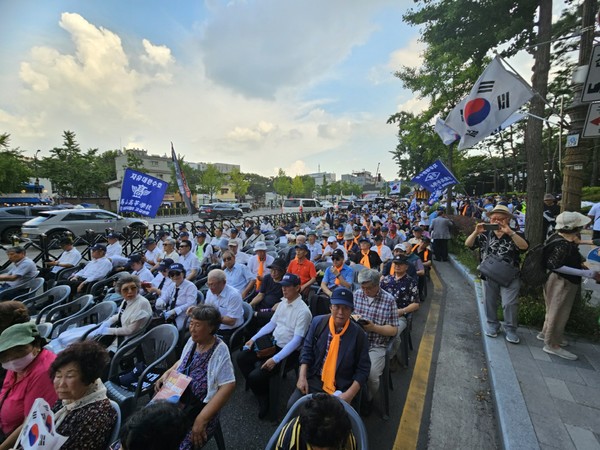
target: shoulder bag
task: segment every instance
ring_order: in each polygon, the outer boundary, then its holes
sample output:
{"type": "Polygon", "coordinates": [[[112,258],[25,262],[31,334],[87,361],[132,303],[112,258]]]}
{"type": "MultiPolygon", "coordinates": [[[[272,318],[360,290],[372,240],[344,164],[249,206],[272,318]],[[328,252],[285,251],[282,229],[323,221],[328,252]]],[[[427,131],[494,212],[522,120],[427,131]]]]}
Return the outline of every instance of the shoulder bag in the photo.
{"type": "Polygon", "coordinates": [[[478,269],[485,278],[495,282],[503,287],[508,287],[519,275],[519,268],[500,256],[489,253],[489,243],[492,231],[490,231],[487,237],[485,250],[486,258],[479,264],[478,269]]]}

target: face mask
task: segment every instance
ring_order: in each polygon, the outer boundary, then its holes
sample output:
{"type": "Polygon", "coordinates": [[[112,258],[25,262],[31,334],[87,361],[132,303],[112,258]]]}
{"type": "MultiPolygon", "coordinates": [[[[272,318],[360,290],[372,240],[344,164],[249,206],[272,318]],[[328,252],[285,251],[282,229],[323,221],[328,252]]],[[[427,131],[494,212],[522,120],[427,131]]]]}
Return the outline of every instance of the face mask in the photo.
{"type": "Polygon", "coordinates": [[[2,366],[6,371],[20,372],[24,371],[31,363],[35,358],[35,354],[34,356],[33,352],[25,356],[2,364],[2,366]]]}

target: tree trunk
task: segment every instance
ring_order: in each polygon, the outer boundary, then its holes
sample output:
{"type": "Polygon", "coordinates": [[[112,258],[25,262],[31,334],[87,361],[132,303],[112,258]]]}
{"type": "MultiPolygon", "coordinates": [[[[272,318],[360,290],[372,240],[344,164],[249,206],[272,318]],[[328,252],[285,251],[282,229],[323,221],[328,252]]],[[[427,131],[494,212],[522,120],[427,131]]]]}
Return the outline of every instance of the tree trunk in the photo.
{"type": "MultiPolygon", "coordinates": [[[[543,242],[543,197],[545,188],[543,163],[544,159],[542,149],[542,134],[543,122],[529,115],[525,135],[525,145],[527,161],[527,215],[526,236],[532,246],[543,242]]],[[[546,99],[550,58],[551,23],[552,15],[552,0],[540,0],[537,42],[541,43],[535,47],[534,55],[535,61],[532,79],[532,87],[539,95],[534,96],[531,102],[530,109],[531,114],[540,117],[545,117],[545,104],[543,99],[546,99]]]]}
{"type": "MultiPolygon", "coordinates": [[[[589,150],[593,142],[592,140],[579,138],[579,146],[565,149],[562,192],[561,211],[579,211],[581,207],[581,197],[584,180],[584,169],[589,159],[589,150]]],[[[594,30],[592,26],[594,22],[594,16],[596,12],[596,0],[585,0],[583,4],[582,27],[589,30],[583,32],[580,43],[579,66],[589,64],[593,45],[594,30]]],[[[577,134],[581,135],[589,104],[580,102],[583,84],[579,83],[573,85],[573,102],[566,110],[571,119],[570,134],[577,134]]]]}

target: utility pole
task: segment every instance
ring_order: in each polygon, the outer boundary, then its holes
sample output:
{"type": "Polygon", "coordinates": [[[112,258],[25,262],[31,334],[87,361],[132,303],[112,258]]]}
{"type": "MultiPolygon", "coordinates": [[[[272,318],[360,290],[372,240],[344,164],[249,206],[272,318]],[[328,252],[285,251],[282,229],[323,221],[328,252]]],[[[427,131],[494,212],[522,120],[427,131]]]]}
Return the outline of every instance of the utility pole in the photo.
{"type": "MultiPolygon", "coordinates": [[[[583,170],[588,162],[593,140],[581,138],[589,104],[581,102],[583,87],[583,81],[577,80],[573,85],[573,102],[565,110],[570,118],[571,124],[569,134],[579,134],[579,141],[577,147],[569,147],[565,148],[562,191],[561,211],[579,211],[581,207],[582,188],[584,183],[584,175],[583,170]]],[[[582,8],[582,34],[580,44],[578,67],[588,65],[592,52],[593,46],[595,15],[597,8],[597,0],[584,0],[582,8]]]]}

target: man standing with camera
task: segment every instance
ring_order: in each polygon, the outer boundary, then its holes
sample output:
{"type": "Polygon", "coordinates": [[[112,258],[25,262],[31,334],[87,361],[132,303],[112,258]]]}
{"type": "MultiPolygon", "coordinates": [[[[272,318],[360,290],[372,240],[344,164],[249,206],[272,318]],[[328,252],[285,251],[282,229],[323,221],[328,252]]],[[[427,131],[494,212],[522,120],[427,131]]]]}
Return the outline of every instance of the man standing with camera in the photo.
{"type": "MultiPolygon", "coordinates": [[[[504,328],[506,341],[517,345],[520,341],[516,332],[518,325],[518,298],[520,287],[520,279],[518,275],[518,269],[520,261],[520,254],[528,249],[529,244],[522,233],[514,231],[509,227],[509,223],[513,216],[507,207],[502,205],[497,205],[489,214],[490,224],[478,223],[474,231],[465,241],[465,245],[471,249],[480,248],[482,265],[488,256],[495,256],[500,258],[510,267],[506,269],[517,268],[514,279],[507,285],[498,279],[493,279],[493,275],[482,276],[483,283],[487,324],[484,333],[489,337],[496,337],[501,328],[497,316],[497,302],[500,297],[504,315],[504,328]]],[[[501,272],[502,266],[498,265],[497,273],[501,272]]]]}

